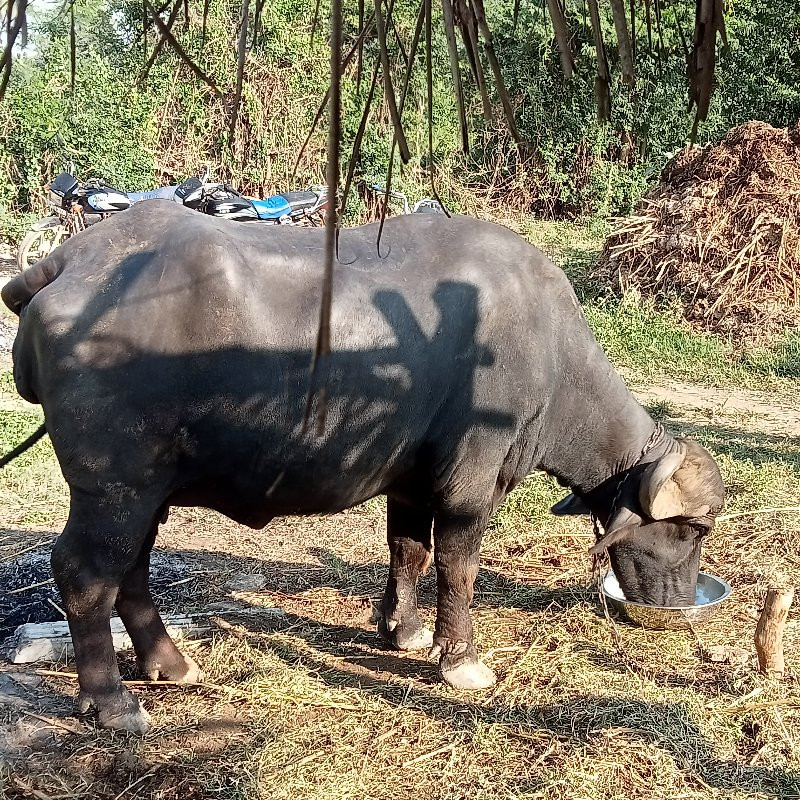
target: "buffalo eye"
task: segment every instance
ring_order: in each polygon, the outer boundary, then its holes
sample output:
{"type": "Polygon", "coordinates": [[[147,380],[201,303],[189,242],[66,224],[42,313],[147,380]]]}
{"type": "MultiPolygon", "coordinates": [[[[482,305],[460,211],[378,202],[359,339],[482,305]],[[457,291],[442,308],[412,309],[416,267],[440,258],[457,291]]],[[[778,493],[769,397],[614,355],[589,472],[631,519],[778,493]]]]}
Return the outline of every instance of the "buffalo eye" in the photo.
{"type": "Polygon", "coordinates": [[[689,526],[694,534],[695,538],[702,538],[709,534],[713,526],[713,523],[703,521],[703,522],[696,520],[689,520],[689,526]]]}

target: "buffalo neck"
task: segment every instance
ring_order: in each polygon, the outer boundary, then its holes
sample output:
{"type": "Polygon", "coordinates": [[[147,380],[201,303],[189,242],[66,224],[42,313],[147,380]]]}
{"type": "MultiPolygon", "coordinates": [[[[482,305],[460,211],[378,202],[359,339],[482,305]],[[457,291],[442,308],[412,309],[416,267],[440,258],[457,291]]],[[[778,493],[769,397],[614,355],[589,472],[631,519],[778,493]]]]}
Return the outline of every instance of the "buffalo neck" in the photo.
{"type": "Polygon", "coordinates": [[[623,476],[640,463],[650,462],[677,448],[679,443],[655,422],[633,396],[612,366],[587,327],[585,333],[591,339],[580,341],[580,347],[573,346],[564,359],[567,365],[545,412],[542,428],[545,433],[539,467],[584,497],[601,487],[613,484],[616,476],[623,476]]]}

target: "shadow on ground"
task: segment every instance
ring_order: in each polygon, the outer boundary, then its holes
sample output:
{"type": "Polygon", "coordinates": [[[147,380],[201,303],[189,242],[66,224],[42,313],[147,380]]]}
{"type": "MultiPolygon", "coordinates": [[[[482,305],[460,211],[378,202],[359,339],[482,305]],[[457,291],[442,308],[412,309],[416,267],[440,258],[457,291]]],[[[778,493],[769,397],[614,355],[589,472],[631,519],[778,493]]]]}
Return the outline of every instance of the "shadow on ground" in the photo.
{"type": "Polygon", "coordinates": [[[748,460],[757,465],[772,463],[782,463],[791,468],[796,475],[800,476],[800,436],[778,435],[742,429],[718,423],[676,421],[668,416],[662,420],[672,435],[696,439],[716,454],[728,456],[737,460],[748,460]]]}
{"type": "MultiPolygon", "coordinates": [[[[718,757],[713,743],[703,734],[687,708],[679,703],[649,703],[634,697],[577,696],[558,704],[508,706],[502,699],[435,694],[427,688],[438,682],[438,668],[423,657],[382,651],[374,626],[367,623],[369,598],[378,594],[381,587],[375,584],[375,575],[386,571],[384,563],[348,564],[333,552],[319,548],[314,551],[319,564],[274,563],[217,552],[162,551],[156,562],[170,565],[169,582],[156,577],[155,588],[164,611],[190,611],[206,603],[226,598],[223,576],[264,575],[263,588],[253,596],[276,594],[289,610],[264,622],[265,617],[234,616],[237,628],[252,648],[267,648],[290,666],[301,665],[331,689],[349,688],[375,696],[396,707],[410,707],[468,733],[479,726],[494,725],[514,732],[546,732],[567,746],[586,749],[604,731],[620,733],[664,750],[680,768],[715,790],[759,791],[775,798],[800,797],[800,775],[777,767],[754,766],[718,757]],[[332,623],[314,617],[314,605],[294,601],[309,601],[309,586],[335,589],[343,605],[349,604],[350,622],[332,623]],[[353,624],[353,589],[366,593],[362,619],[353,624]],[[291,630],[291,636],[265,637],[265,633],[291,630]],[[207,578],[213,566],[214,580],[207,578]],[[181,569],[191,574],[180,577],[181,569]]],[[[557,613],[592,599],[586,587],[575,585],[552,589],[524,585],[492,570],[482,570],[476,606],[509,607],[497,598],[513,597],[523,611],[557,613]]],[[[576,649],[589,648],[592,661],[601,669],[624,670],[625,664],[608,662],[591,642],[576,642],[576,649]]],[[[201,723],[212,735],[218,726],[222,736],[241,728],[241,721],[210,718],[201,723]]],[[[137,763],[135,756],[127,772],[133,780],[152,770],[152,765],[137,763]]],[[[433,596],[429,580],[420,597],[423,605],[430,606],[433,596]]],[[[519,785],[520,793],[538,790],[536,784],[519,785]]],[[[126,674],[130,670],[132,658],[126,655],[121,658],[126,674]]],[[[180,702],[180,691],[175,691],[175,702],[180,702]]]]}

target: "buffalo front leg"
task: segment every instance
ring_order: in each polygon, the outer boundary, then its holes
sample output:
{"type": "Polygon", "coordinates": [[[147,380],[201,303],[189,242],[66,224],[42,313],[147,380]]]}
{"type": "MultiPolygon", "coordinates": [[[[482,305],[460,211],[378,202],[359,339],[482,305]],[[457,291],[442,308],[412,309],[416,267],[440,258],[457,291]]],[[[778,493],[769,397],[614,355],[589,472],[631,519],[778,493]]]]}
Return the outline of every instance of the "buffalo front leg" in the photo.
{"type": "Polygon", "coordinates": [[[123,575],[135,562],[150,520],[144,521],[131,509],[105,502],[101,499],[77,494],[73,490],[67,524],[55,544],[51,556],[52,570],[67,616],[73,644],[80,688],[78,707],[82,714],[95,708],[102,727],[144,734],[150,726],[150,718],[134,696],[122,685],[111,636],[110,617],[123,575]]]}
{"type": "Polygon", "coordinates": [[[150,555],[159,525],[156,519],[142,546],[134,566],[123,576],[116,602],[116,608],[132,641],[137,657],[137,664],[142,673],[152,680],[162,679],[186,683],[200,680],[201,674],[198,665],[178,649],[167,632],[150,593],[149,582],[150,555]]]}
{"type": "Polygon", "coordinates": [[[474,592],[474,582],[478,574],[480,542],[487,523],[487,517],[480,515],[437,514],[434,523],[434,551],[437,576],[437,617],[431,656],[440,656],[440,672],[445,683],[457,689],[481,689],[495,684],[495,675],[491,669],[479,661],[473,639],[473,629],[469,611],[474,592]]]}
{"type": "Polygon", "coordinates": [[[390,645],[399,650],[411,650],[429,648],[432,643],[432,632],[422,625],[418,615],[417,598],[417,586],[419,577],[426,572],[431,563],[432,533],[432,512],[415,509],[389,498],[387,502],[387,535],[390,554],[389,575],[380,610],[379,633],[390,645]]]}

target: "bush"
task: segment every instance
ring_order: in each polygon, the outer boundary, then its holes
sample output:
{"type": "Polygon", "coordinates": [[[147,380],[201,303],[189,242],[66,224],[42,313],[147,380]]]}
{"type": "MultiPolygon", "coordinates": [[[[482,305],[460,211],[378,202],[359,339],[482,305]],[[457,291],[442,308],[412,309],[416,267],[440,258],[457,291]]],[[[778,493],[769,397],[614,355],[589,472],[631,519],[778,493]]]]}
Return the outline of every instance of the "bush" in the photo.
{"type": "MultiPolygon", "coordinates": [[[[212,0],[205,43],[199,22],[200,5],[195,1],[188,27],[180,29],[180,39],[224,93],[220,101],[164,48],[144,81],[137,80],[154,41],[151,34],[147,50],[140,40],[142,6],[139,0],[88,0],[76,7],[79,47],[74,91],[70,88],[67,15],[51,14],[34,22],[33,41],[38,50],[18,61],[7,100],[0,106],[0,235],[15,239],[30,215],[44,212],[44,184],[69,160],[74,160],[79,178],[101,176],[123,189],[141,189],[181,180],[206,162],[244,191],[262,194],[323,181],[326,139],[320,130],[312,137],[292,181],[298,153],[329,80],[326,39],[319,31],[311,44],[312,5],[303,0],[279,0],[264,4],[261,34],[249,53],[243,111],[231,138],[228,116],[235,74],[235,39],[240,5],[232,0],[212,0]]],[[[440,193],[453,209],[470,211],[482,204],[553,217],[591,213],[618,214],[629,210],[672,153],[684,144],[692,123],[687,107],[683,55],[655,56],[640,40],[636,58],[637,86],[633,92],[621,87],[616,52],[610,48],[614,103],[611,123],[599,124],[595,115],[593,41],[578,4],[566,4],[578,71],[568,84],[562,75],[550,25],[540,3],[524,5],[514,29],[511,0],[487,4],[501,64],[526,146],[519,152],[501,122],[475,122],[470,156],[462,156],[446,46],[442,36],[435,37],[434,80],[434,159],[440,193]]],[[[752,0],[734,0],[728,18],[729,45],[719,53],[718,83],[708,120],[698,131],[701,142],[719,140],[731,126],[755,116],[780,126],[800,117],[800,13],[791,0],[765,4],[752,0]]],[[[414,198],[430,192],[422,56],[417,61],[404,116],[412,157],[406,168],[396,167],[395,185],[414,198]]],[[[385,108],[376,102],[358,166],[359,176],[382,181],[388,167],[391,131],[385,108]]],[[[343,86],[345,118],[343,152],[347,153],[355,135],[369,82],[366,74],[359,90],[350,75],[343,86]]],[[[400,0],[395,5],[395,22],[407,42],[413,30],[417,9],[400,0]]],[[[663,10],[667,51],[679,54],[673,16],[682,9],[671,5],[663,10]]],[[[474,112],[481,106],[466,74],[467,98],[474,112]]],[[[358,203],[351,206],[351,220],[359,217],[358,203]]],[[[328,19],[323,3],[319,20],[328,19]]]]}

